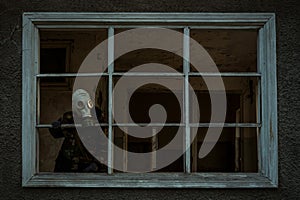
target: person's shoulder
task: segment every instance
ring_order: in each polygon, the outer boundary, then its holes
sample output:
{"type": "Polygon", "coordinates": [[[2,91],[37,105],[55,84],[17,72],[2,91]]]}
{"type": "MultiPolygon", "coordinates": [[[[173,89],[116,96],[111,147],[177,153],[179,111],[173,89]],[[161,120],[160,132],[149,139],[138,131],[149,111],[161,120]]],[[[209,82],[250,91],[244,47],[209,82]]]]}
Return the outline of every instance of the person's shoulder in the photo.
{"type": "Polygon", "coordinates": [[[63,120],[66,124],[66,122],[71,123],[75,122],[74,121],[73,116],[73,112],[72,111],[68,111],[64,113],[63,116],[63,120]]]}

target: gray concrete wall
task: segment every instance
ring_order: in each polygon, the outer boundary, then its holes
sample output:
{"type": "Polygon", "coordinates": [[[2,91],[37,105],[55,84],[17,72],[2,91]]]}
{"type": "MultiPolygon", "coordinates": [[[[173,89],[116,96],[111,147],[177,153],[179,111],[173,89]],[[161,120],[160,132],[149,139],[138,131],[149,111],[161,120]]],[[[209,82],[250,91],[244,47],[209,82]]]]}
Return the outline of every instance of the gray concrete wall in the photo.
{"type": "Polygon", "coordinates": [[[66,0],[31,0],[18,1],[8,0],[0,0],[0,53],[1,57],[0,72],[0,85],[1,99],[0,108],[1,112],[0,135],[0,199],[131,199],[152,199],[156,198],[163,199],[300,199],[299,184],[300,180],[299,171],[300,127],[298,123],[300,118],[300,108],[299,91],[300,87],[299,30],[299,21],[300,3],[296,0],[279,1],[271,0],[267,1],[253,0],[232,1],[228,0],[219,1],[215,0],[205,0],[201,1],[191,0],[153,0],[149,1],[135,0],[126,1],[116,0],[97,0],[85,1],[75,0],[68,4],[66,0]],[[279,189],[245,189],[241,190],[233,189],[220,190],[213,189],[112,189],[58,188],[21,188],[21,105],[22,95],[21,91],[22,79],[21,53],[22,49],[22,13],[26,11],[43,11],[78,12],[82,11],[89,12],[147,12],[257,12],[275,12],[277,23],[277,50],[278,94],[279,160],[279,189]]]}

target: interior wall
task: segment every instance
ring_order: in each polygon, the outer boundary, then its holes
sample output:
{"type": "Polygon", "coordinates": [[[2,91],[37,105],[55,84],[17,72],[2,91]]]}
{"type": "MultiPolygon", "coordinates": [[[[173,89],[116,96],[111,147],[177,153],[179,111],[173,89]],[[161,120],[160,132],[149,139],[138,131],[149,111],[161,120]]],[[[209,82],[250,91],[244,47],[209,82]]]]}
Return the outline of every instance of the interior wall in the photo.
{"type": "Polygon", "coordinates": [[[300,115],[299,92],[300,85],[299,78],[300,71],[299,48],[299,1],[295,0],[280,1],[276,0],[267,1],[253,0],[232,1],[228,0],[206,0],[202,1],[192,0],[154,0],[150,1],[134,0],[129,1],[111,0],[72,1],[72,3],[62,0],[41,0],[21,1],[1,0],[0,5],[0,52],[1,56],[0,79],[1,102],[0,107],[1,112],[0,135],[0,182],[1,198],[8,199],[96,199],[206,199],[299,199],[299,165],[300,145],[299,122],[300,115]],[[279,166],[279,189],[273,189],[164,189],[120,189],[56,188],[21,188],[22,162],[21,127],[22,116],[21,112],[22,106],[22,12],[40,12],[44,11],[62,12],[272,12],[276,13],[277,47],[278,106],[279,166]]]}

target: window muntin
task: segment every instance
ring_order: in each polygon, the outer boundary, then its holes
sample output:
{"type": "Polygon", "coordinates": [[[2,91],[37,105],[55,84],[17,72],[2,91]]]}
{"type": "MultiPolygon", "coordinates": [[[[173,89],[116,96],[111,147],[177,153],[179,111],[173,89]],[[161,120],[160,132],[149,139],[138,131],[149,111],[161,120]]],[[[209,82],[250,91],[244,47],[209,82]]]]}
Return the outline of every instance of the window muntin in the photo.
{"type": "MultiPolygon", "coordinates": [[[[266,35],[270,34],[270,32],[265,32],[261,31],[259,40],[260,40],[259,44],[261,45],[265,43],[261,42],[263,41],[263,39],[267,39],[266,35]],[[264,38],[262,39],[263,36],[264,38]]],[[[258,123],[259,124],[234,124],[233,126],[239,127],[240,126],[247,126],[260,128],[258,127],[262,126],[258,123]]],[[[265,47],[267,50],[264,51],[272,51],[272,48],[274,48],[274,46],[272,46],[273,43],[271,42],[271,46],[267,46],[265,47]],[[271,49],[268,49],[269,47],[271,49]]],[[[261,76],[260,73],[260,67],[257,74],[252,73],[251,76],[261,76]]],[[[265,75],[264,73],[262,79],[262,83],[265,84],[266,84],[266,80],[265,75]]],[[[261,166],[267,165],[259,163],[259,170],[262,170],[263,168],[261,166]]],[[[263,66],[260,59],[262,59],[260,54],[258,59],[259,61],[259,65],[261,65],[263,66]]],[[[259,52],[261,55],[266,56],[264,53],[266,52],[261,52],[262,47],[261,49],[260,47],[259,52]]],[[[263,110],[267,108],[264,108],[263,106],[262,111],[263,109],[262,115],[265,116],[266,111],[263,110]]],[[[268,168],[268,172],[262,171],[263,175],[265,172],[269,176],[270,171],[268,168]]],[[[224,73],[225,76],[230,76],[233,74],[228,73],[224,73]]],[[[239,76],[247,76],[247,74],[239,74],[239,76]]],[[[191,187],[192,186],[188,184],[184,185],[187,187],[191,187]]],[[[263,89],[262,91],[263,95],[265,91],[266,93],[266,89],[263,89]]],[[[228,179],[230,182],[230,174],[228,174],[228,179]]],[[[265,127],[265,130],[268,130],[268,127],[265,127]]],[[[41,126],[42,127],[44,125],[38,125],[37,127],[41,126]]],[[[228,126],[232,126],[232,124],[228,124],[228,126]]],[[[268,88],[267,92],[271,92],[269,90],[268,88]]],[[[260,158],[260,161],[262,161],[262,158],[260,158]]],[[[260,94],[259,95],[260,91],[258,94],[258,98],[260,94]]],[[[213,185],[215,184],[211,183],[209,183],[213,185]]],[[[41,77],[43,76],[39,76],[37,77],[41,77]]],[[[264,97],[263,100],[264,101],[265,101],[264,97]]],[[[202,184],[198,184],[198,186],[200,185],[202,184]]],[[[258,120],[260,117],[259,115],[258,120]]],[[[265,85],[263,85],[264,88],[265,85]]],[[[206,124],[202,125],[205,126],[205,125],[206,124]]],[[[216,126],[218,126],[217,123],[216,126]]],[[[270,63],[273,64],[275,63],[270,63]]],[[[269,143],[264,143],[267,144],[269,143]]],[[[150,181],[151,183],[151,178],[150,181]]],[[[192,179],[191,182],[192,184],[192,179]]],[[[269,26],[268,28],[270,28],[269,26]]],[[[259,91],[261,90],[257,90],[259,91]]],[[[45,127],[47,127],[46,125],[45,127]]],[[[268,142],[267,140],[266,142],[268,142]]],[[[37,178],[39,178],[38,176],[37,178]]],[[[272,80],[273,82],[273,79],[272,80]]],[[[259,106],[260,108],[260,105],[259,106]]],[[[274,160],[273,161],[274,163],[274,160]]]]}

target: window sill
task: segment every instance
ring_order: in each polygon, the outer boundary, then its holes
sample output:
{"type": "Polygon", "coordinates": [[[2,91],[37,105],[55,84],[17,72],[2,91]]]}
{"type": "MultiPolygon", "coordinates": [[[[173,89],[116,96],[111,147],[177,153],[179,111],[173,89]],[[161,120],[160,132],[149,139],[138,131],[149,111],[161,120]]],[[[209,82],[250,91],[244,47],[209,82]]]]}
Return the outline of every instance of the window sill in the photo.
{"type": "Polygon", "coordinates": [[[178,173],[155,173],[141,174],[117,173],[112,175],[89,173],[40,173],[35,175],[27,181],[23,181],[23,187],[88,187],[111,188],[275,188],[278,186],[271,182],[268,178],[261,174],[257,173],[194,173],[190,174],[178,173]]]}

